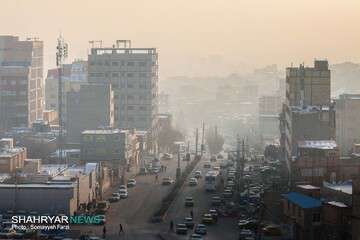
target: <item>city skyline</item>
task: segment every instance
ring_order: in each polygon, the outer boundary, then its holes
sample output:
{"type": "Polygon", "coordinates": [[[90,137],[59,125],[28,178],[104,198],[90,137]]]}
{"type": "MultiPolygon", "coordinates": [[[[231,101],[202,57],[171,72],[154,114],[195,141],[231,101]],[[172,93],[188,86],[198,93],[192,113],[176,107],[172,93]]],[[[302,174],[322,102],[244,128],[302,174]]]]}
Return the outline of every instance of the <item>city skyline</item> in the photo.
{"type": "Polygon", "coordinates": [[[331,64],[348,61],[360,62],[360,49],[357,45],[360,39],[360,33],[354,31],[356,22],[360,22],[360,17],[357,13],[360,8],[360,3],[354,0],[340,2],[321,0],[315,2],[308,0],[295,2],[282,0],[274,1],[259,0],[255,1],[199,1],[191,3],[176,0],[171,2],[160,0],[155,2],[143,1],[106,1],[100,5],[97,1],[63,1],[55,7],[52,2],[40,0],[25,1],[19,0],[14,1],[2,0],[1,35],[18,35],[22,38],[37,37],[44,41],[44,60],[46,69],[54,66],[56,37],[61,33],[70,45],[70,60],[78,56],[86,60],[89,47],[88,40],[103,40],[105,45],[111,45],[114,39],[133,39],[133,46],[157,47],[161,55],[160,79],[175,75],[204,76],[248,72],[255,68],[277,63],[280,69],[290,65],[304,62],[309,66],[314,58],[327,58],[331,64]],[[9,18],[12,24],[6,24],[9,18]]]}

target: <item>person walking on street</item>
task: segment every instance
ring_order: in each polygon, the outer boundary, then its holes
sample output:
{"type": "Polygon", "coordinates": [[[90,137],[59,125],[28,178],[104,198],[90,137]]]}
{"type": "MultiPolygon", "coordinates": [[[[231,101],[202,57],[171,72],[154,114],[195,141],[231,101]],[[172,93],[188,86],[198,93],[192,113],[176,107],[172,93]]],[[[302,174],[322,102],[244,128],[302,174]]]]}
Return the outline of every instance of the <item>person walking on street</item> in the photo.
{"type": "Polygon", "coordinates": [[[174,225],[174,223],[172,219],[170,222],[170,231],[173,231],[174,225]]]}
{"type": "Polygon", "coordinates": [[[158,174],[156,174],[155,177],[155,183],[158,183],[158,174]]]}
{"type": "Polygon", "coordinates": [[[193,215],[193,210],[191,210],[190,213],[191,218],[193,218],[194,214],[193,215]]]}
{"type": "Polygon", "coordinates": [[[121,223],[119,225],[119,235],[122,233],[124,233],[123,227],[121,223]]]}
{"type": "Polygon", "coordinates": [[[104,224],[103,231],[103,238],[106,238],[106,226],[104,224]]]}

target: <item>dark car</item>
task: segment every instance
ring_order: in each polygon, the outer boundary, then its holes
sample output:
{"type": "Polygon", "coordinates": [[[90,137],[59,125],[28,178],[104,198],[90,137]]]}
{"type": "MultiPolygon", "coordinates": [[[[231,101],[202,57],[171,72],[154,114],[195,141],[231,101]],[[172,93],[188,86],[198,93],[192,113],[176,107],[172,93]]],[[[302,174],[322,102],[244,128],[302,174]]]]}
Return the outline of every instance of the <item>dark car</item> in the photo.
{"type": "Polygon", "coordinates": [[[194,223],[193,218],[189,217],[186,217],[184,220],[184,224],[189,228],[193,229],[194,225],[194,223]]]}
{"type": "Polygon", "coordinates": [[[186,225],[182,223],[178,224],[176,226],[176,234],[185,234],[186,236],[188,229],[186,225]]]}
{"type": "Polygon", "coordinates": [[[193,207],[194,205],[194,201],[192,197],[186,197],[185,202],[185,206],[188,207],[193,207]]]}
{"type": "Polygon", "coordinates": [[[207,230],[205,225],[203,224],[197,224],[194,231],[196,234],[205,235],[207,234],[207,230]]]}

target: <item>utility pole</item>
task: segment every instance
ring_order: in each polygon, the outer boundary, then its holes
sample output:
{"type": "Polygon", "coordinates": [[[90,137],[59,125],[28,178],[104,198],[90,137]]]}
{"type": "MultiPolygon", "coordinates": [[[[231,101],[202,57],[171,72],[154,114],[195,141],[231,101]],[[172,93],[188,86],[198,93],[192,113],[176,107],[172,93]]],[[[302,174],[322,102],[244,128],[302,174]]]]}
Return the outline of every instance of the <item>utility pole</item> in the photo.
{"type": "Polygon", "coordinates": [[[178,147],[177,156],[178,163],[177,161],[176,177],[177,184],[179,182],[181,174],[180,161],[180,145],[182,144],[178,143],[177,142],[178,147]]]}
{"type": "Polygon", "coordinates": [[[198,154],[198,128],[196,128],[195,144],[195,158],[197,158],[198,154]]]}
{"type": "Polygon", "coordinates": [[[68,44],[64,42],[64,39],[60,36],[59,36],[57,45],[56,50],[57,48],[56,57],[56,63],[58,70],[58,115],[59,129],[58,144],[59,158],[59,162],[60,164],[63,160],[63,145],[64,141],[63,136],[63,128],[62,107],[62,97],[63,93],[62,84],[62,69],[63,61],[67,58],[68,54],[68,44]]]}
{"type": "Polygon", "coordinates": [[[202,156],[205,150],[204,139],[205,125],[205,124],[203,121],[202,128],[202,132],[201,147],[201,156],[202,156]]]}
{"type": "Polygon", "coordinates": [[[239,193],[240,191],[240,163],[241,165],[240,160],[240,142],[239,135],[237,135],[237,142],[236,157],[237,177],[237,189],[239,193]]]}

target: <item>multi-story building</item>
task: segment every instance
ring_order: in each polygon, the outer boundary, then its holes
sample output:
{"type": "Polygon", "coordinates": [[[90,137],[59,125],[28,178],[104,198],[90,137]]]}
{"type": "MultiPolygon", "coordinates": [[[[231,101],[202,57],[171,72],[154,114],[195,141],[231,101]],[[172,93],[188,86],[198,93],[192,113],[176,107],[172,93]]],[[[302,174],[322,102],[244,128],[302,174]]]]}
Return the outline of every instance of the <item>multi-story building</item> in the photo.
{"type": "MultiPolygon", "coordinates": [[[[66,122],[66,117],[67,101],[66,94],[71,91],[79,91],[81,84],[87,83],[87,61],[80,60],[76,60],[70,64],[64,64],[62,68],[62,77],[61,75],[62,83],[62,88],[63,92],[62,97],[62,119],[66,122]]],[[[59,75],[59,71],[56,67],[56,69],[49,69],[47,74],[45,88],[45,103],[46,109],[51,110],[58,111],[58,87],[59,75]]]]}
{"type": "Polygon", "coordinates": [[[286,103],[288,106],[307,105],[317,105],[315,106],[324,105],[329,105],[330,101],[330,79],[331,75],[328,66],[328,60],[314,60],[314,67],[306,67],[302,64],[298,67],[290,67],[286,69],[286,103]]]}
{"type": "Polygon", "coordinates": [[[286,98],[280,118],[280,128],[282,149],[284,153],[284,157],[288,164],[289,170],[293,158],[297,156],[297,142],[301,140],[327,140],[334,139],[335,135],[335,118],[334,107],[330,100],[330,73],[327,60],[315,60],[314,67],[306,67],[302,65],[298,68],[293,67],[287,68],[286,75],[286,98]]]}
{"type": "Polygon", "coordinates": [[[121,129],[131,129],[135,128],[141,130],[151,129],[154,118],[158,111],[158,105],[157,101],[158,93],[158,54],[155,48],[132,48],[129,40],[119,40],[113,47],[107,48],[92,48],[88,59],[89,67],[88,79],[90,83],[110,83],[114,91],[115,121],[115,126],[121,129]],[[120,43],[124,43],[125,47],[120,47],[120,43]]]}
{"type": "Polygon", "coordinates": [[[331,140],[324,140],[320,141],[298,141],[298,155],[293,165],[293,170],[296,181],[301,182],[309,183],[316,186],[321,186],[323,181],[336,181],[340,174],[339,149],[335,141],[331,140]]]}
{"type": "Polygon", "coordinates": [[[20,147],[14,147],[13,143],[13,139],[0,139],[0,173],[6,173],[11,174],[15,172],[17,168],[22,168],[24,165],[24,161],[27,157],[26,148],[20,147]]]}
{"type": "Polygon", "coordinates": [[[341,94],[336,101],[335,107],[336,113],[336,140],[339,145],[341,156],[349,156],[352,152],[353,145],[356,143],[360,143],[360,132],[359,123],[358,119],[360,119],[360,94],[341,94]]]}
{"type": "Polygon", "coordinates": [[[67,93],[67,107],[66,120],[67,142],[70,143],[81,143],[81,133],[86,130],[96,129],[100,127],[105,128],[112,127],[114,123],[114,104],[113,93],[111,85],[97,84],[82,84],[79,92],[73,91],[67,93]]]}
{"type": "Polygon", "coordinates": [[[261,141],[270,141],[275,139],[275,138],[279,139],[279,115],[281,111],[282,101],[280,95],[269,95],[265,96],[261,96],[259,99],[259,132],[261,137],[261,141]]]}
{"type": "Polygon", "coordinates": [[[38,119],[42,119],[44,99],[43,98],[44,91],[43,84],[43,42],[36,39],[28,39],[22,42],[17,36],[0,36],[0,130],[5,130],[14,127],[29,127],[32,122],[38,119]]]}

